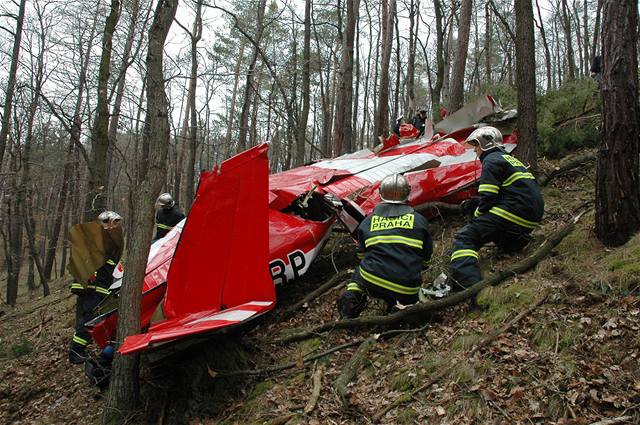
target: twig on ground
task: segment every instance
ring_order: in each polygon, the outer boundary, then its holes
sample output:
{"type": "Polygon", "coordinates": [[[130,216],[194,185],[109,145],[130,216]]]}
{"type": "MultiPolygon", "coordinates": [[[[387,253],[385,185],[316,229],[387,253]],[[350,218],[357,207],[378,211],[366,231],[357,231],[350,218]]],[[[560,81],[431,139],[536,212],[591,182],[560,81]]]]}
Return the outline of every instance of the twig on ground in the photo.
{"type": "Polygon", "coordinates": [[[582,215],[582,213],[564,226],[554,234],[550,235],[532,255],[517,263],[508,269],[494,274],[467,289],[441,299],[413,305],[396,313],[386,316],[370,316],[337,321],[323,324],[302,332],[296,333],[283,338],[279,342],[287,343],[305,339],[318,334],[332,330],[365,327],[396,325],[407,320],[419,320],[428,318],[430,313],[458,304],[471,298],[488,286],[495,286],[504,280],[525,272],[531,269],[552,252],[553,248],[559,244],[574,228],[575,224],[582,215]]]}
{"type": "Polygon", "coordinates": [[[572,160],[567,161],[546,175],[542,175],[537,179],[540,186],[544,187],[548,185],[552,180],[577,168],[583,165],[596,159],[596,152],[589,152],[585,154],[572,159],[572,160]]]}
{"type": "Polygon", "coordinates": [[[311,396],[307,404],[304,409],[304,414],[308,414],[312,412],[315,408],[320,395],[321,390],[322,386],[322,377],[324,373],[324,365],[319,365],[314,373],[312,377],[313,387],[311,396]]]}

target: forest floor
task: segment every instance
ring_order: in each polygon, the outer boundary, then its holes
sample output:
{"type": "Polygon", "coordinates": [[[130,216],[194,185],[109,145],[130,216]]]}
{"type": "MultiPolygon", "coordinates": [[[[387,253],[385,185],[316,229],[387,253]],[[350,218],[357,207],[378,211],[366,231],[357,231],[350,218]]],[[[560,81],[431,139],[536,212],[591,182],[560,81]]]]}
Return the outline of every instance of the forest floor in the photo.
{"type": "MultiPolygon", "coordinates": [[[[306,357],[389,329],[334,330],[297,343],[282,344],[276,340],[294,330],[337,320],[335,301],[339,287],[316,299],[288,319],[282,312],[338,270],[353,268],[357,263],[347,236],[336,233],[305,278],[278,290],[279,307],[256,327],[245,332],[199,341],[198,345],[142,358],[142,373],[144,410],[138,420],[149,423],[230,424],[372,424],[377,412],[400,398],[402,402],[379,419],[383,424],[537,424],[582,425],[613,418],[615,423],[640,423],[640,234],[623,246],[612,250],[601,245],[594,236],[594,168],[592,164],[555,179],[545,189],[546,213],[542,226],[534,232],[535,241],[521,254],[501,257],[491,245],[480,251],[485,277],[530,255],[550,235],[580,211],[586,211],[571,234],[529,273],[518,275],[480,292],[475,303],[461,304],[435,314],[425,325],[403,328],[412,331],[374,340],[344,399],[334,391],[334,382],[356,351],[357,345],[322,357],[313,362],[302,362],[306,357]],[[481,348],[473,347],[544,297],[543,301],[512,328],[481,348]],[[263,370],[263,372],[224,378],[224,371],[263,370]],[[266,368],[293,363],[293,368],[265,373],[266,368]],[[415,390],[439,374],[443,376],[423,391],[415,390]]],[[[13,310],[5,308],[0,313],[0,423],[98,423],[105,396],[87,382],[80,367],[68,365],[66,348],[73,331],[74,298],[68,294],[65,281],[54,282],[50,298],[23,301],[13,310]]],[[[461,217],[431,220],[435,260],[425,276],[425,283],[445,269],[452,235],[464,223],[461,217]]],[[[382,305],[371,301],[365,315],[382,314],[382,305]]],[[[558,163],[542,161],[543,171],[550,171],[558,163]]]]}

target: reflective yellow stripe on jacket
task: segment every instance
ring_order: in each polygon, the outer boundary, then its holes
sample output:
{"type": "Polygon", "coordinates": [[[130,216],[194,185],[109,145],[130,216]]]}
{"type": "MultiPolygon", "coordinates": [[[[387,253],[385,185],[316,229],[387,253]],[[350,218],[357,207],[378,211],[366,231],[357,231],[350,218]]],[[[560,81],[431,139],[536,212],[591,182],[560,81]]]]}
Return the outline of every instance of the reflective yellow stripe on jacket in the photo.
{"type": "Polygon", "coordinates": [[[503,187],[506,187],[510,185],[516,181],[522,179],[534,179],[535,181],[535,177],[529,172],[515,172],[505,180],[502,184],[503,187]]]}
{"type": "Polygon", "coordinates": [[[174,227],[166,225],[165,224],[157,223],[156,226],[157,227],[161,229],[168,230],[170,230],[174,227]]]}
{"type": "Polygon", "coordinates": [[[489,193],[498,194],[500,189],[500,187],[496,185],[488,184],[480,184],[478,190],[479,193],[489,193]]]}
{"type": "Polygon", "coordinates": [[[408,287],[392,282],[369,273],[362,268],[359,268],[360,274],[364,280],[370,283],[383,288],[397,293],[409,295],[414,295],[418,293],[420,289],[420,286],[414,287],[408,287]]]}
{"type": "Polygon", "coordinates": [[[451,258],[451,261],[465,257],[472,257],[476,259],[476,260],[479,259],[479,255],[477,251],[469,249],[463,249],[452,252],[451,258]]]}
{"type": "Polygon", "coordinates": [[[523,227],[532,229],[538,226],[538,223],[527,220],[514,214],[499,207],[493,206],[489,212],[507,220],[523,227]]]}
{"type": "Polygon", "coordinates": [[[391,243],[404,244],[413,247],[421,249],[423,248],[423,241],[421,240],[395,235],[389,235],[385,236],[377,236],[369,238],[365,240],[365,247],[369,248],[371,246],[382,243],[391,243]]]}

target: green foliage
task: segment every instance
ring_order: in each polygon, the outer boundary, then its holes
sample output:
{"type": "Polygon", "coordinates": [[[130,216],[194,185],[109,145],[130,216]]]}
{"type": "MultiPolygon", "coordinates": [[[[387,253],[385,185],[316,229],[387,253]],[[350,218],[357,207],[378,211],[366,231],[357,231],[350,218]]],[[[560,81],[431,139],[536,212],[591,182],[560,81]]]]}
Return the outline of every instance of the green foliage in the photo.
{"type": "Polygon", "coordinates": [[[607,269],[604,280],[608,282],[608,286],[615,293],[622,295],[627,295],[640,287],[640,235],[636,235],[634,238],[618,249],[608,254],[605,258],[605,262],[607,269]]]}
{"type": "Polygon", "coordinates": [[[0,358],[4,357],[17,358],[28,354],[33,351],[33,346],[26,338],[22,337],[20,341],[6,348],[4,347],[0,347],[0,358]]]}
{"type": "Polygon", "coordinates": [[[482,316],[488,323],[497,324],[501,323],[516,309],[529,306],[533,301],[537,288],[520,283],[514,283],[507,286],[493,287],[489,287],[482,290],[478,295],[477,300],[477,304],[484,309],[482,316]]]}
{"type": "Polygon", "coordinates": [[[599,139],[599,128],[601,109],[601,97],[596,84],[592,78],[585,78],[568,82],[556,90],[539,97],[538,106],[538,128],[540,140],[539,150],[540,154],[553,158],[561,157],[573,150],[584,147],[592,147],[596,145],[599,139]]]}
{"type": "MultiPolygon", "coordinates": [[[[517,106],[517,92],[516,87],[506,84],[493,83],[495,84],[483,84],[480,90],[480,93],[490,95],[499,102],[503,109],[515,109],[517,106]]],[[[468,100],[471,100],[478,95],[474,94],[469,96],[468,100]]]]}

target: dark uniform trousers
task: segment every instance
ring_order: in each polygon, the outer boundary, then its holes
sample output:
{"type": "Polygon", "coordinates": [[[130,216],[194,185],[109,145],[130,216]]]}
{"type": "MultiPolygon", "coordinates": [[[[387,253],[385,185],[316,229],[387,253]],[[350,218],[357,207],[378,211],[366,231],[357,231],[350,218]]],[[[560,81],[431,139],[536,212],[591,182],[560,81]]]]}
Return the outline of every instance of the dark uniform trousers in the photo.
{"type": "Polygon", "coordinates": [[[483,153],[480,157],[482,164],[482,173],[478,190],[478,206],[471,221],[455,234],[451,255],[449,273],[454,291],[464,289],[480,281],[481,275],[479,264],[479,249],[488,242],[494,242],[502,252],[513,252],[521,249],[531,240],[530,232],[538,226],[544,211],[544,202],[539,188],[534,177],[520,161],[498,148],[483,153]]]}
{"type": "Polygon", "coordinates": [[[95,317],[95,309],[105,297],[110,294],[109,288],[113,280],[112,274],[117,263],[114,260],[108,259],[103,266],[98,269],[94,274],[94,278],[90,279],[87,285],[82,285],[74,282],[71,286],[71,292],[77,295],[77,303],[79,311],[78,319],[73,337],[70,345],[70,349],[78,353],[82,353],[92,340],[88,328],[84,325],[95,317]]]}
{"type": "Polygon", "coordinates": [[[358,227],[357,236],[359,246],[358,255],[361,260],[346,288],[338,300],[338,310],[343,318],[355,318],[365,309],[368,295],[384,300],[390,312],[398,302],[402,304],[412,304],[418,301],[418,294],[421,284],[421,272],[426,266],[432,255],[432,241],[427,228],[427,220],[407,205],[382,203],[375,207],[374,213],[366,218],[358,227]]]}

